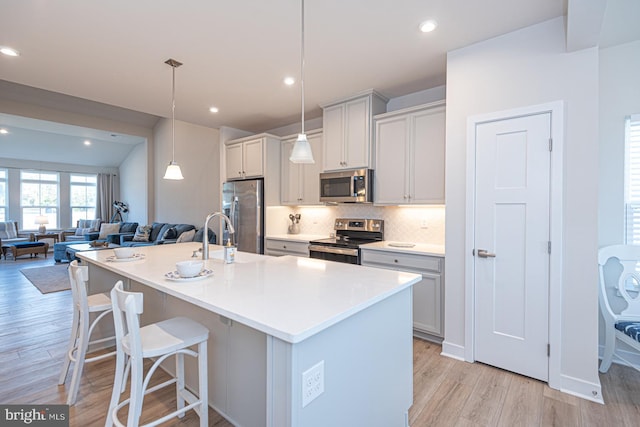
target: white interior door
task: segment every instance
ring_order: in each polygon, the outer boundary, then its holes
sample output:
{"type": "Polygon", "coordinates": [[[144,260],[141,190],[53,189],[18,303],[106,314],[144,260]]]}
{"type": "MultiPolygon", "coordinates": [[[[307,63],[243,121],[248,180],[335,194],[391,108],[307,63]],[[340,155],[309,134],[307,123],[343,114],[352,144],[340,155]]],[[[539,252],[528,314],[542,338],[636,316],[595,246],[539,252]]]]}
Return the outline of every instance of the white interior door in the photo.
{"type": "Polygon", "coordinates": [[[475,360],[541,380],[548,381],[548,345],[549,281],[550,161],[551,113],[544,113],[477,124],[476,131],[475,222],[474,226],[475,318],[475,360]]]}

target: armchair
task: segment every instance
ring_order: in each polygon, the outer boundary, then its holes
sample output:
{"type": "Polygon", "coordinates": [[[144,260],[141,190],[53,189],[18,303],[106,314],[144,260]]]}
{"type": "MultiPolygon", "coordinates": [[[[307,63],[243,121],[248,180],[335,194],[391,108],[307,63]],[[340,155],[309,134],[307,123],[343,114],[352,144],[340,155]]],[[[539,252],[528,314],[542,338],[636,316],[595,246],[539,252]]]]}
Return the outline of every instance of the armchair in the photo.
{"type": "Polygon", "coordinates": [[[60,242],[71,241],[88,241],[97,240],[99,236],[99,232],[101,223],[101,219],[90,220],[80,219],[75,229],[71,229],[60,232],[59,238],[60,242]]]}

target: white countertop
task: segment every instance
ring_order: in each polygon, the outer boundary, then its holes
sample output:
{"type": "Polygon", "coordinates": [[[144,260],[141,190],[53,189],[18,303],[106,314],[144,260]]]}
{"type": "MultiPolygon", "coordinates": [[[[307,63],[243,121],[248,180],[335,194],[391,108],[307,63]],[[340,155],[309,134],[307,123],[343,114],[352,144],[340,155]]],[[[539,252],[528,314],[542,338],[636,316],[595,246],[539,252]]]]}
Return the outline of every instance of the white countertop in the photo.
{"type": "Polygon", "coordinates": [[[399,244],[403,245],[408,242],[381,241],[383,242],[379,242],[362,245],[361,248],[369,250],[380,250],[403,253],[412,253],[424,255],[445,257],[445,249],[444,245],[439,245],[420,243],[415,243],[413,247],[406,247],[392,246],[389,244],[399,244]]]}
{"type": "Polygon", "coordinates": [[[266,236],[266,239],[282,240],[291,241],[295,241],[308,242],[314,240],[324,239],[330,237],[327,235],[303,234],[276,234],[274,235],[270,235],[266,236]]]}
{"type": "Polygon", "coordinates": [[[198,243],[182,243],[135,248],[136,252],[144,255],[143,259],[129,262],[110,262],[106,259],[114,255],[112,250],[89,251],[76,253],[82,260],[96,265],[241,323],[290,343],[297,343],[388,297],[405,289],[422,279],[420,275],[292,256],[272,257],[240,252],[236,253],[236,264],[226,264],[222,263],[222,246],[210,245],[210,260],[205,261],[205,268],[214,271],[212,276],[194,281],[182,282],[170,281],[163,275],[174,270],[176,261],[188,260],[193,252],[202,246],[198,243]]]}

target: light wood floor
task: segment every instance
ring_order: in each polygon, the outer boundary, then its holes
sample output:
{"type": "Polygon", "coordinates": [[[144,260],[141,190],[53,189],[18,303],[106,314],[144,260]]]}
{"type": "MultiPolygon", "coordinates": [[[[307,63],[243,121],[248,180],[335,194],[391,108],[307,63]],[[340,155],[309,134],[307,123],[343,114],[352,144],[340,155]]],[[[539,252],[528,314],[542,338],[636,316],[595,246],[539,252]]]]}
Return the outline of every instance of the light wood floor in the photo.
{"type": "MultiPolygon", "coordinates": [[[[441,346],[415,339],[414,344],[414,404],[410,411],[411,427],[437,426],[640,426],[640,373],[628,368],[614,365],[607,374],[601,376],[605,406],[552,390],[544,383],[477,363],[471,364],[440,356],[441,346]]],[[[39,259],[0,260],[0,404],[56,404],[65,402],[67,386],[58,386],[57,381],[71,322],[70,290],[43,295],[20,273],[20,269],[53,264],[51,257],[47,260],[39,259]]],[[[70,408],[70,427],[102,426],[110,397],[114,362],[109,360],[86,365],[76,405],[70,408]]],[[[147,419],[172,410],[175,400],[174,392],[170,388],[145,398],[143,418],[147,419]]],[[[175,420],[164,425],[197,425],[197,416],[191,411],[181,420],[175,420]]],[[[232,426],[210,409],[210,426],[232,426]]]]}

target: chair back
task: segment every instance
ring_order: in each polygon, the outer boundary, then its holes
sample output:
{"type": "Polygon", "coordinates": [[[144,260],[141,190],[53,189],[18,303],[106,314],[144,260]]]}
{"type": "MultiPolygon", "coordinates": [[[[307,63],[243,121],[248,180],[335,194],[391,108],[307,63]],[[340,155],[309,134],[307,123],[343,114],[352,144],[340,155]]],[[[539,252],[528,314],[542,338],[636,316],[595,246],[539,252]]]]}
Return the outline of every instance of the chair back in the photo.
{"type": "Polygon", "coordinates": [[[600,249],[598,253],[599,275],[599,293],[601,310],[606,323],[626,320],[633,321],[640,320],[640,246],[630,245],[612,245],[600,249]],[[604,269],[611,259],[617,259],[617,265],[609,263],[610,268],[604,269]],[[613,269],[616,274],[611,277],[613,269]]]}
{"type": "Polygon", "coordinates": [[[86,284],[88,280],[88,266],[79,266],[77,260],[75,260],[70,263],[68,270],[70,284],[74,306],[81,312],[88,316],[89,309],[88,304],[86,284]]]}
{"type": "Polygon", "coordinates": [[[142,349],[139,330],[140,328],[139,315],[143,313],[143,294],[136,292],[130,292],[123,290],[123,281],[118,281],[111,292],[111,297],[116,337],[116,342],[118,351],[124,351],[122,347],[124,338],[128,336],[130,356],[135,359],[142,357],[142,349]]]}

